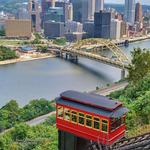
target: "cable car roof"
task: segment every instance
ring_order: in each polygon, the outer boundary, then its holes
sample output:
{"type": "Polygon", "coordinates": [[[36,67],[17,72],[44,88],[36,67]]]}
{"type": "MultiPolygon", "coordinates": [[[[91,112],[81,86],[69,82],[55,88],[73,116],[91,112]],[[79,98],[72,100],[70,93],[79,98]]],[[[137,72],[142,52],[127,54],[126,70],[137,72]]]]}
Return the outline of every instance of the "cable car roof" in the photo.
{"type": "Polygon", "coordinates": [[[96,115],[99,115],[110,118],[119,118],[124,115],[128,112],[128,109],[124,107],[120,106],[122,107],[118,107],[115,111],[110,111],[99,108],[93,107],[94,106],[89,106],[84,104],[73,102],[75,101],[70,101],[63,99],[60,97],[56,99],[56,103],[60,105],[62,105],[68,107],[74,108],[84,112],[92,113],[96,115]]]}
{"type": "Polygon", "coordinates": [[[118,101],[113,100],[107,97],[95,94],[83,93],[75,91],[68,91],[64,92],[59,96],[63,99],[69,102],[71,101],[74,102],[85,105],[90,106],[92,106],[96,108],[100,108],[108,111],[112,111],[116,109],[121,106],[122,106],[122,103],[118,101]]]}

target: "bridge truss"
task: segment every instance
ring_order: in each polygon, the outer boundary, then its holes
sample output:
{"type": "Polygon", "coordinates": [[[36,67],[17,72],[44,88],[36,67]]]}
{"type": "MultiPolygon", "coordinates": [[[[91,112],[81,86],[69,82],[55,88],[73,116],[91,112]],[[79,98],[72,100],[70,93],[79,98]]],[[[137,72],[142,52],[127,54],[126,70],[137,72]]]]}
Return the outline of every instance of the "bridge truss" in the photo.
{"type": "Polygon", "coordinates": [[[95,38],[93,39],[87,39],[81,40],[62,49],[63,52],[70,53],[79,56],[85,57],[91,59],[97,60],[110,65],[113,65],[119,68],[128,68],[129,60],[127,56],[123,53],[122,49],[115,45],[112,41],[104,39],[95,38]],[[115,59],[110,58],[102,55],[99,53],[104,49],[106,49],[112,52],[112,53],[115,58],[115,59]]]}

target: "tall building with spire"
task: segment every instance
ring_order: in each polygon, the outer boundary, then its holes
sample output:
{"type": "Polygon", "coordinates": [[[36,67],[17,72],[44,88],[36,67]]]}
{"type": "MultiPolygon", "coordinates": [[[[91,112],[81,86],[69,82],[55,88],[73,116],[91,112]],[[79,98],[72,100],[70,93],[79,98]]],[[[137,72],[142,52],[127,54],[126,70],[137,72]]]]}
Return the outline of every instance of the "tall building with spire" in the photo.
{"type": "Polygon", "coordinates": [[[95,11],[98,12],[99,12],[99,11],[104,9],[104,0],[95,0],[95,11]]]}
{"type": "Polygon", "coordinates": [[[143,21],[142,18],[142,6],[140,1],[139,0],[136,4],[135,13],[135,22],[137,22],[141,23],[143,21]]]}
{"type": "Polygon", "coordinates": [[[132,25],[134,25],[135,21],[135,0],[125,0],[125,21],[132,25]]]}
{"type": "Polygon", "coordinates": [[[32,25],[32,29],[36,32],[40,32],[41,30],[41,23],[40,14],[40,10],[39,5],[37,0],[29,0],[28,6],[28,10],[31,18],[32,25]]]}

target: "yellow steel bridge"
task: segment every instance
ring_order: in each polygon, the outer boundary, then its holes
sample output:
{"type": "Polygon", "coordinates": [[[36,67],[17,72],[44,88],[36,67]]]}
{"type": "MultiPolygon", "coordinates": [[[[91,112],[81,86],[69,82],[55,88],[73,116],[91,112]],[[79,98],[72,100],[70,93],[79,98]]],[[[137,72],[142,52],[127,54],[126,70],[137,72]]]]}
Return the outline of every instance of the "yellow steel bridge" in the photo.
{"type": "Polygon", "coordinates": [[[110,40],[96,38],[92,39],[94,38],[90,39],[86,39],[78,41],[75,43],[69,45],[61,49],[62,54],[63,53],[67,53],[70,54],[74,56],[79,56],[91,59],[102,62],[103,63],[107,64],[123,69],[128,69],[129,62],[130,62],[127,56],[124,54],[122,49],[117,46],[110,40]],[[107,57],[101,54],[104,48],[112,52],[113,56],[114,57],[107,57]]]}

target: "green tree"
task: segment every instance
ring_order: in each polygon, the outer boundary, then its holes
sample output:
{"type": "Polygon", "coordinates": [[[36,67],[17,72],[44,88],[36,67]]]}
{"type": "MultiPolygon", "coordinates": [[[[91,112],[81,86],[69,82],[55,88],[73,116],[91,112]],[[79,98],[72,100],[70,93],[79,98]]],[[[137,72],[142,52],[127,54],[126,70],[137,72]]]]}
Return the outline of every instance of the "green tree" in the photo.
{"type": "Polygon", "coordinates": [[[150,72],[150,51],[145,49],[142,50],[139,48],[135,49],[134,50],[131,54],[132,54],[132,63],[129,67],[129,75],[128,77],[129,81],[130,81],[135,83],[141,79],[150,72]]]}
{"type": "Polygon", "coordinates": [[[1,109],[6,110],[13,112],[15,112],[19,110],[19,106],[17,102],[15,101],[17,100],[12,100],[10,101],[6,104],[6,105],[1,108],[1,109]]]}
{"type": "Polygon", "coordinates": [[[36,117],[50,112],[54,110],[54,108],[55,107],[51,106],[51,102],[44,99],[40,99],[38,100],[34,100],[30,101],[30,103],[28,105],[24,106],[22,111],[21,114],[21,118],[26,121],[32,119],[36,117]]]}
{"type": "Polygon", "coordinates": [[[57,45],[65,45],[67,41],[66,38],[58,38],[53,41],[53,43],[57,45]]]}
{"type": "Polygon", "coordinates": [[[38,40],[42,39],[41,35],[40,34],[36,32],[37,33],[34,33],[36,39],[40,39],[38,40]]]}
{"type": "Polygon", "coordinates": [[[0,36],[5,36],[6,34],[4,29],[0,30],[0,36]]]}
{"type": "Polygon", "coordinates": [[[45,53],[48,52],[48,46],[38,46],[37,49],[38,53],[39,52],[45,53]]]}
{"type": "Polygon", "coordinates": [[[2,46],[0,46],[0,61],[11,59],[18,58],[18,56],[17,56],[15,51],[14,51],[9,48],[2,46]]]}
{"type": "Polygon", "coordinates": [[[12,142],[13,144],[13,139],[12,141],[10,133],[5,133],[4,135],[0,135],[0,150],[9,150],[9,146],[12,142]]]}
{"type": "Polygon", "coordinates": [[[137,115],[137,117],[138,115],[141,121],[141,124],[149,124],[150,122],[150,91],[146,91],[144,95],[139,96],[137,100],[135,102],[133,106],[133,108],[135,111],[137,115]]]}
{"type": "Polygon", "coordinates": [[[46,125],[48,125],[52,126],[56,124],[56,117],[57,116],[53,115],[49,117],[45,122],[46,125]]]}
{"type": "Polygon", "coordinates": [[[4,130],[12,127],[21,122],[28,121],[34,118],[48,113],[54,110],[55,110],[55,105],[53,103],[55,102],[51,102],[45,99],[40,99],[38,100],[33,100],[28,104],[22,108],[20,108],[15,100],[12,100],[9,102],[4,106],[0,109],[0,132],[4,131],[4,130]]]}
{"type": "Polygon", "coordinates": [[[21,140],[25,140],[27,137],[29,129],[29,126],[26,124],[22,123],[17,125],[16,125],[12,132],[12,139],[15,141],[21,140]]]}
{"type": "Polygon", "coordinates": [[[6,128],[9,128],[9,120],[8,122],[9,111],[5,110],[0,110],[0,132],[4,131],[6,128]]]}

